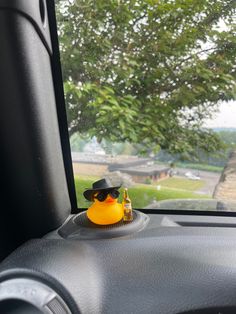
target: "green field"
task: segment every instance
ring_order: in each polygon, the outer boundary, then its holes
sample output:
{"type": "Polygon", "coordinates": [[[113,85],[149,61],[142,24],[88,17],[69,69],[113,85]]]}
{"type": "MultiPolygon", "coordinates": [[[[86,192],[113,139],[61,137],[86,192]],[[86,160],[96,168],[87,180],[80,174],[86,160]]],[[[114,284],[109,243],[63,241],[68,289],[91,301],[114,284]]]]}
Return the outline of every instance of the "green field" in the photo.
{"type": "MultiPolygon", "coordinates": [[[[171,199],[202,199],[211,198],[210,196],[198,194],[193,192],[193,190],[196,190],[202,186],[193,187],[195,183],[204,184],[204,182],[194,181],[187,180],[187,179],[170,178],[170,179],[160,181],[159,184],[161,186],[161,190],[157,190],[157,187],[152,185],[138,184],[130,188],[129,189],[129,194],[134,208],[142,208],[150,204],[154,199],[158,201],[162,200],[171,199]],[[177,179],[173,181],[172,179],[177,179]]],[[[84,199],[83,194],[82,196],[84,190],[91,187],[93,182],[99,178],[93,177],[89,177],[82,176],[78,177],[75,177],[76,192],[77,196],[78,208],[87,208],[90,203],[84,199]]],[[[122,187],[120,190],[122,196],[122,187]]]]}
{"type": "Polygon", "coordinates": [[[162,187],[166,187],[171,188],[184,190],[191,191],[196,191],[203,187],[205,184],[206,183],[202,180],[190,180],[186,178],[179,178],[173,177],[171,178],[170,178],[160,181],[159,184],[162,187]]]}

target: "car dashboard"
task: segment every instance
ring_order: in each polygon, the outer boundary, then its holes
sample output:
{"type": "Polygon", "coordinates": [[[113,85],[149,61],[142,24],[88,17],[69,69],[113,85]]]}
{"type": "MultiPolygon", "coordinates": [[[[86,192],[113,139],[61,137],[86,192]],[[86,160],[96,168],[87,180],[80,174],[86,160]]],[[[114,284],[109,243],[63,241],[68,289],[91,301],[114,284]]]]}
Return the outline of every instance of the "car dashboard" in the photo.
{"type": "MultiPolygon", "coordinates": [[[[5,259],[1,266],[1,296],[4,292],[4,283],[17,278],[21,280],[24,287],[24,279],[30,279],[43,284],[54,290],[64,303],[60,302],[63,309],[60,313],[198,313],[236,313],[236,247],[235,243],[236,235],[236,217],[225,217],[172,214],[155,212],[142,215],[148,216],[148,221],[142,229],[123,236],[88,238],[82,237],[73,230],[74,237],[61,237],[59,229],[50,233],[41,239],[34,239],[26,243],[5,259]]],[[[30,298],[27,294],[28,302],[33,302],[34,295],[30,298]]],[[[65,223],[63,227],[72,219],[77,216],[71,216],[65,223]]],[[[33,286],[37,289],[37,284],[33,286]]]]}

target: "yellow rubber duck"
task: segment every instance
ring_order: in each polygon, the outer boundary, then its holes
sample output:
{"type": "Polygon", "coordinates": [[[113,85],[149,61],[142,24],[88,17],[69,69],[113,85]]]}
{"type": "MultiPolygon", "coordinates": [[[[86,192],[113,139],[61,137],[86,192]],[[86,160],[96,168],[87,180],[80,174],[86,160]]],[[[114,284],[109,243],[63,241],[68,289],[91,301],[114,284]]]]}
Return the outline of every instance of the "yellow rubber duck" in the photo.
{"type": "Polygon", "coordinates": [[[94,203],[88,208],[87,212],[87,216],[90,221],[96,224],[101,225],[108,225],[113,224],[119,222],[123,218],[124,212],[122,204],[119,204],[117,200],[119,196],[119,190],[120,186],[112,186],[111,182],[107,179],[103,179],[93,183],[93,189],[87,189],[83,194],[86,199],[94,203]]]}

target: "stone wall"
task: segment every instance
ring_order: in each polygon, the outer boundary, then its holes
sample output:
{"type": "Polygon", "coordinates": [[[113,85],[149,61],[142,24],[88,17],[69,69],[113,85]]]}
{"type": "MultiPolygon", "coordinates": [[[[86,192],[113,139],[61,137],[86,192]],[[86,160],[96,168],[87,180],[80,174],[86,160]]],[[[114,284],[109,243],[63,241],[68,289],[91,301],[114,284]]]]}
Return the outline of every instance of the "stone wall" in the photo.
{"type": "Polygon", "coordinates": [[[213,196],[215,199],[229,201],[236,201],[236,151],[232,152],[229,158],[229,160],[222,173],[219,182],[216,187],[213,196]]]}

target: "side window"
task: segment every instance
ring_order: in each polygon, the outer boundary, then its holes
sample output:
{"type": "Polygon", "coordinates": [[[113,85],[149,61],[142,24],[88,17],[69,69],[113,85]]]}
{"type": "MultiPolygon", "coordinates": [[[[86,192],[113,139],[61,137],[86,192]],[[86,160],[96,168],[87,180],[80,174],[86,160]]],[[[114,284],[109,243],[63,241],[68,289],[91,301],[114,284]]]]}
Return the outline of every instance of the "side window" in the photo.
{"type": "Polygon", "coordinates": [[[217,209],[218,201],[236,201],[236,195],[231,191],[236,182],[236,178],[225,186],[221,175],[227,165],[236,175],[236,169],[230,165],[235,164],[236,138],[236,44],[235,40],[236,24],[236,14],[235,1],[211,0],[196,1],[160,0],[124,0],[111,1],[79,0],[57,1],[57,16],[64,84],[75,180],[79,207],[87,207],[88,203],[82,194],[85,189],[101,178],[108,178],[128,189],[135,208],[170,208],[172,203],[184,209],[196,209],[196,202],[183,200],[197,200],[203,210],[217,209]]]}

